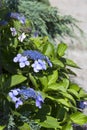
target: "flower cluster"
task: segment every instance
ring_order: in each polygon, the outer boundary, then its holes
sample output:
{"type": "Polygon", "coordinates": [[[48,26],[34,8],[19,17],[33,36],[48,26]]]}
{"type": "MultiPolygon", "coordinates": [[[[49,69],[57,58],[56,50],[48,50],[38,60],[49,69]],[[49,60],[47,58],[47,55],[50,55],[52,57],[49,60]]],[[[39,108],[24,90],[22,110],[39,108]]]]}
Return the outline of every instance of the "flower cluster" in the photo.
{"type": "Polygon", "coordinates": [[[48,57],[39,52],[35,50],[27,50],[23,52],[23,55],[28,57],[29,59],[36,60],[40,60],[38,59],[43,60],[47,61],[47,62],[51,68],[52,66],[52,64],[48,57]]]}
{"type": "Polygon", "coordinates": [[[15,104],[16,109],[17,108],[21,105],[23,105],[23,101],[29,99],[30,98],[35,100],[36,102],[36,107],[41,108],[41,106],[44,101],[40,93],[35,91],[33,88],[28,88],[24,87],[21,89],[15,89],[10,91],[9,94],[10,97],[15,104]]]}
{"type": "Polygon", "coordinates": [[[46,70],[46,62],[39,59],[40,60],[35,60],[33,64],[32,65],[34,72],[39,72],[41,70],[46,70]]]}
{"type": "Polygon", "coordinates": [[[21,68],[22,68],[26,66],[29,66],[30,65],[30,61],[29,63],[28,59],[32,59],[34,62],[31,66],[33,69],[35,73],[36,71],[36,73],[40,71],[41,70],[46,70],[47,68],[47,66],[46,61],[51,68],[52,66],[52,64],[47,56],[44,55],[37,51],[30,50],[26,50],[28,51],[25,51],[21,54],[17,54],[16,58],[15,56],[13,60],[15,63],[19,62],[20,69],[21,68]]]}
{"type": "Polygon", "coordinates": [[[19,62],[20,69],[21,68],[22,68],[26,66],[29,66],[30,65],[29,61],[28,61],[26,56],[22,56],[21,54],[17,54],[17,56],[12,60],[16,63],[19,62]]]}
{"type": "Polygon", "coordinates": [[[7,16],[14,19],[18,20],[23,24],[25,24],[26,20],[24,16],[22,16],[18,13],[14,12],[10,12],[12,13],[8,13],[7,16]]]}

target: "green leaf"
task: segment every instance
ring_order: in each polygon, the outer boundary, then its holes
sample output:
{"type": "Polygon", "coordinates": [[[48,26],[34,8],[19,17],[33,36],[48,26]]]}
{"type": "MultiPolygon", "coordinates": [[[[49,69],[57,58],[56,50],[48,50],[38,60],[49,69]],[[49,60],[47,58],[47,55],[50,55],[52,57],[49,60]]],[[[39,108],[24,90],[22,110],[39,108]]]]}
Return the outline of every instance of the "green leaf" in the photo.
{"type": "Polygon", "coordinates": [[[68,89],[67,91],[78,99],[79,99],[79,95],[77,91],[73,89],[68,89]]]}
{"type": "Polygon", "coordinates": [[[54,71],[53,71],[51,75],[48,76],[48,85],[49,85],[56,82],[58,78],[58,71],[56,70],[54,71]]]}
{"type": "Polygon", "coordinates": [[[58,59],[54,59],[53,61],[52,59],[52,63],[57,66],[62,67],[64,67],[64,64],[59,60],[58,59]]]}
{"type": "Polygon", "coordinates": [[[24,76],[22,75],[15,75],[11,76],[4,84],[4,87],[12,87],[17,85],[25,81],[26,80],[28,79],[24,76]]]}
{"type": "Polygon", "coordinates": [[[67,45],[65,43],[61,43],[58,45],[58,49],[57,52],[60,57],[63,56],[64,56],[65,52],[67,48],[67,45]]]}
{"type": "Polygon", "coordinates": [[[40,77],[39,79],[41,83],[44,87],[44,88],[47,87],[48,83],[48,80],[46,76],[42,76],[44,77],[40,77]]]}
{"type": "Polygon", "coordinates": [[[69,79],[65,78],[63,78],[63,82],[62,80],[61,84],[66,90],[69,86],[69,79]]]}
{"type": "Polygon", "coordinates": [[[35,78],[32,74],[29,73],[29,77],[33,85],[37,88],[39,87],[39,86],[35,78]]]}
{"type": "Polygon", "coordinates": [[[26,123],[24,123],[23,126],[18,127],[19,129],[20,130],[31,130],[28,124],[26,123]]]}
{"type": "Polygon", "coordinates": [[[61,128],[58,121],[57,120],[57,119],[50,116],[45,117],[47,118],[44,122],[40,122],[40,124],[42,127],[49,128],[61,128]]]}
{"type": "Polygon", "coordinates": [[[66,59],[66,65],[77,68],[80,68],[75,62],[70,59],[66,59]]]}
{"type": "Polygon", "coordinates": [[[0,130],[5,130],[3,129],[7,126],[0,126],[0,130]]]}
{"type": "Polygon", "coordinates": [[[71,107],[70,103],[66,100],[64,99],[57,99],[58,103],[59,103],[67,107],[71,107]]]}
{"type": "Polygon", "coordinates": [[[65,124],[62,129],[63,130],[73,130],[72,124],[70,122],[66,124],[65,124]]]}
{"type": "Polygon", "coordinates": [[[66,89],[59,83],[55,83],[48,85],[48,86],[46,90],[48,91],[50,90],[57,91],[61,91],[66,92],[66,89]]]}
{"type": "Polygon", "coordinates": [[[65,92],[60,92],[64,97],[65,99],[65,97],[69,100],[71,100],[74,104],[75,106],[76,104],[76,102],[72,95],[69,94],[65,92]]]}
{"type": "Polygon", "coordinates": [[[87,123],[87,116],[80,112],[75,112],[77,113],[73,113],[70,117],[70,119],[73,121],[71,122],[81,125],[85,125],[83,124],[87,123]]]}
{"type": "Polygon", "coordinates": [[[54,46],[51,44],[48,43],[44,45],[43,51],[44,55],[49,56],[47,57],[54,56],[54,46]]]}

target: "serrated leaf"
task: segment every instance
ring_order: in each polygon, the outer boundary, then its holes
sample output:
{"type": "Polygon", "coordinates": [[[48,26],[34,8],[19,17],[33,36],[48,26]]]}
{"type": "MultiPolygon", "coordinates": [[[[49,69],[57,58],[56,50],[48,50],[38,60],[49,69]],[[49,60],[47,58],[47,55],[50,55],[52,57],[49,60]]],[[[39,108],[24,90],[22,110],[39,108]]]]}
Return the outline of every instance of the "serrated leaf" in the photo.
{"type": "Polygon", "coordinates": [[[73,113],[70,117],[70,119],[73,121],[71,122],[81,125],[85,125],[83,124],[87,123],[87,116],[80,112],[75,112],[77,113],[73,113]]]}
{"type": "Polygon", "coordinates": [[[65,52],[67,48],[67,45],[65,43],[61,43],[58,45],[58,49],[57,52],[60,57],[63,56],[64,56],[65,52]]]}
{"type": "Polygon", "coordinates": [[[22,75],[14,75],[9,78],[8,79],[4,84],[4,87],[12,87],[17,85],[25,81],[26,80],[28,79],[24,76],[22,75]]]}
{"type": "Polygon", "coordinates": [[[44,122],[40,122],[40,124],[42,127],[49,128],[61,128],[58,121],[57,120],[57,119],[50,116],[47,116],[45,121],[44,122]]]}
{"type": "Polygon", "coordinates": [[[58,71],[56,70],[55,72],[54,70],[52,74],[48,76],[48,85],[49,85],[56,82],[58,78],[58,71]]]}

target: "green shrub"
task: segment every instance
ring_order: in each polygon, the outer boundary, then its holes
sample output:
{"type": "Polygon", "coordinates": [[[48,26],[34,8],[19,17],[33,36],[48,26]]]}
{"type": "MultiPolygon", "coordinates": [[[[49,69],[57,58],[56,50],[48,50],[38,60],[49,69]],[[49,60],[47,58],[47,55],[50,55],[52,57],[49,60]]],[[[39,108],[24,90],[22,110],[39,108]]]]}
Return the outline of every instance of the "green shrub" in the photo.
{"type": "Polygon", "coordinates": [[[1,69],[0,80],[0,130],[20,130],[24,129],[29,130],[69,130],[73,130],[73,123],[77,124],[82,125],[87,122],[87,116],[83,114],[77,106],[77,101],[86,100],[87,98],[87,94],[75,83],[71,81],[69,76],[75,74],[70,67],[80,68],[72,60],[65,57],[65,53],[67,46],[64,42],[57,45],[55,45],[49,41],[49,39],[47,36],[43,37],[36,35],[31,28],[31,18],[30,21],[26,19],[17,13],[13,13],[6,15],[7,11],[5,8],[0,18],[0,65],[1,69]],[[5,16],[5,21],[4,19],[5,16]]]}

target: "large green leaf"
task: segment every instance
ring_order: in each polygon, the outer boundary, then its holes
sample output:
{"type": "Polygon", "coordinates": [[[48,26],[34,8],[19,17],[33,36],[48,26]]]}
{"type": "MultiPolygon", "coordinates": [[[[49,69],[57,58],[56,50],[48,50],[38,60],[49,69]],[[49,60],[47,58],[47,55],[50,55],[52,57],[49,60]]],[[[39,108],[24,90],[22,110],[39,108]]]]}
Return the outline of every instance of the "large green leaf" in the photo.
{"type": "Polygon", "coordinates": [[[24,76],[22,75],[14,75],[9,78],[8,79],[4,84],[4,87],[12,87],[17,85],[25,81],[26,80],[28,79],[24,76]]]}
{"type": "Polygon", "coordinates": [[[67,48],[67,45],[65,43],[61,43],[58,45],[58,49],[57,52],[60,57],[63,56],[64,56],[65,52],[67,48]]]}
{"type": "Polygon", "coordinates": [[[40,124],[42,127],[49,128],[61,128],[58,121],[57,120],[57,119],[50,116],[45,117],[47,118],[44,122],[40,122],[40,124]]]}
{"type": "Polygon", "coordinates": [[[54,71],[53,71],[51,75],[48,76],[48,85],[49,85],[56,82],[58,78],[58,71],[56,70],[54,71]]]}
{"type": "Polygon", "coordinates": [[[85,125],[83,124],[87,123],[87,116],[80,112],[75,112],[77,113],[73,113],[70,117],[70,119],[73,121],[71,122],[81,125],[85,125]]]}
{"type": "Polygon", "coordinates": [[[59,83],[55,83],[48,85],[48,86],[46,90],[48,91],[50,90],[57,91],[61,91],[66,92],[66,89],[59,83]]]}

